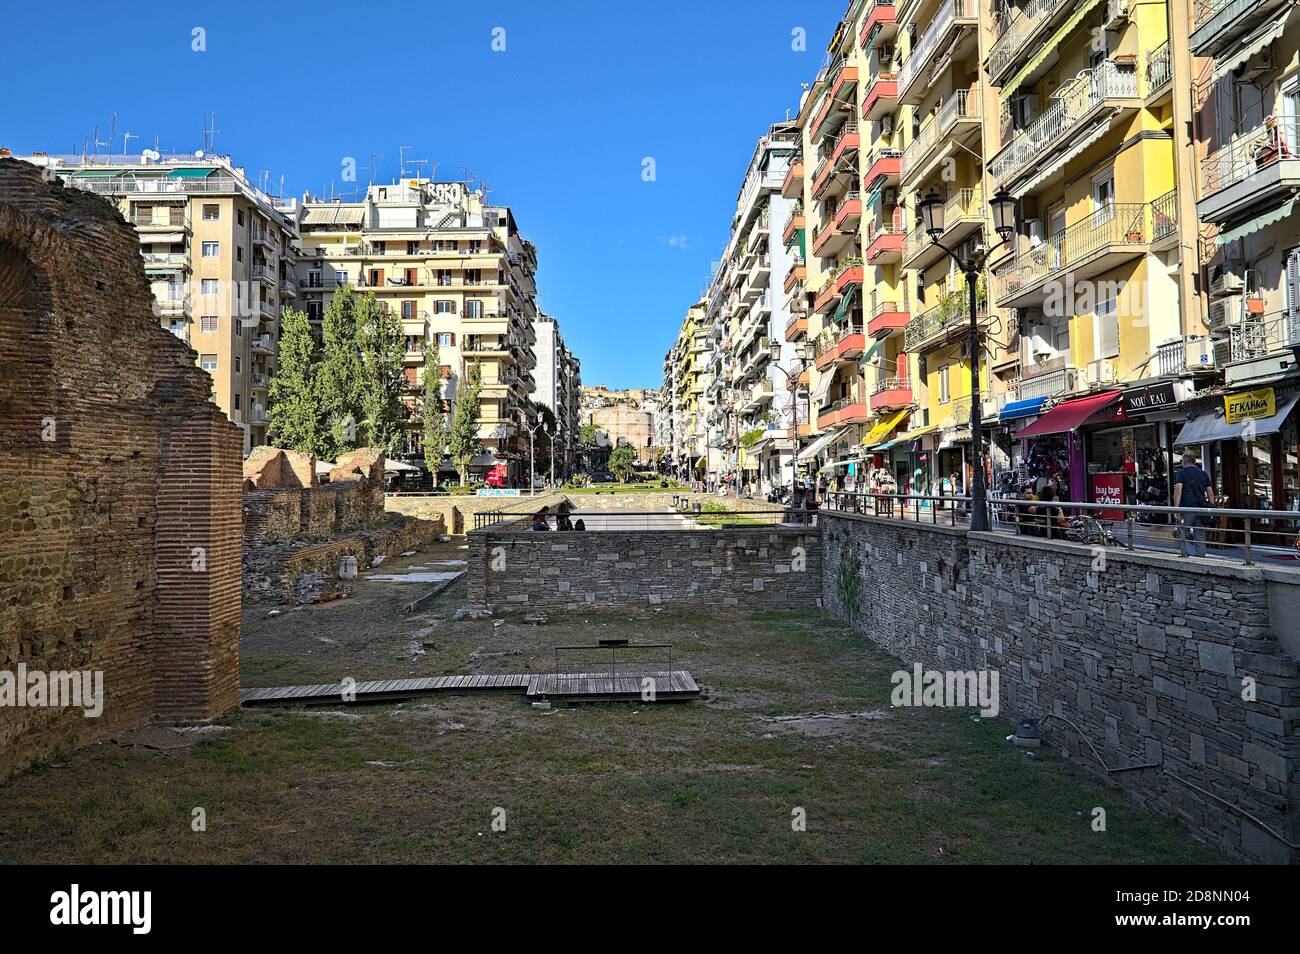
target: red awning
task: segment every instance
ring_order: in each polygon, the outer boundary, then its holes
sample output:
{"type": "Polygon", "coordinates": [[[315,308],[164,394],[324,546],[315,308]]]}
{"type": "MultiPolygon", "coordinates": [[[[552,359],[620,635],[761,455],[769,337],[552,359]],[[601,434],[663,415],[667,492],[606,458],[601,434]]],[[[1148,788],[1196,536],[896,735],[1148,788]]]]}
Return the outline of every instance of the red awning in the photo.
{"type": "Polygon", "coordinates": [[[1122,393],[1119,389],[1097,393],[1064,402],[1054,407],[1028,426],[1014,435],[1016,439],[1073,431],[1090,416],[1117,401],[1122,393]]]}

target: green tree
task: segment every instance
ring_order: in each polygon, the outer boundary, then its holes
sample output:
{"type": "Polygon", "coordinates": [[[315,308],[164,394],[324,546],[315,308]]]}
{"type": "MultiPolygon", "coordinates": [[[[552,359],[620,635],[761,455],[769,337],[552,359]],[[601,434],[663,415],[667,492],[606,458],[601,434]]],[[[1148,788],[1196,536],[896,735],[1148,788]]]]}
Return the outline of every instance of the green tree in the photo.
{"type": "Polygon", "coordinates": [[[578,440],[579,444],[585,447],[590,447],[595,446],[597,438],[598,429],[594,424],[588,423],[580,427],[578,435],[578,440]]]}
{"type": "Polygon", "coordinates": [[[382,306],[368,293],[360,297],[358,311],[358,332],[363,372],[360,402],[366,446],[392,453],[402,445],[406,433],[404,409],[402,398],[405,385],[404,361],[405,357],[405,339],[399,318],[382,306]]]}
{"type": "Polygon", "coordinates": [[[320,370],[321,352],[306,315],[296,309],[285,309],[279,346],[279,369],[271,381],[269,392],[270,399],[268,441],[274,446],[320,456],[326,449],[326,426],[317,392],[317,377],[320,370]]]}
{"type": "Polygon", "coordinates": [[[619,478],[621,482],[626,483],[629,476],[635,471],[636,459],[635,453],[631,447],[621,446],[616,448],[610,453],[608,465],[610,470],[619,478]]]}
{"type": "Polygon", "coordinates": [[[345,284],[334,295],[323,317],[323,337],[322,360],[317,386],[321,412],[327,431],[322,442],[322,455],[331,458],[360,446],[358,426],[363,416],[362,397],[365,380],[365,370],[361,356],[359,311],[366,298],[373,305],[373,295],[358,298],[345,284]]]}
{"type": "Polygon", "coordinates": [[[423,394],[421,407],[423,452],[425,462],[436,483],[437,471],[447,447],[447,426],[443,406],[443,393],[444,382],[440,366],[440,349],[436,337],[426,344],[424,351],[424,367],[422,377],[423,394]]]}
{"type": "Polygon", "coordinates": [[[481,375],[480,363],[476,360],[469,371],[468,381],[462,381],[460,392],[456,400],[449,438],[450,454],[459,473],[462,485],[468,483],[468,466],[480,445],[477,433],[480,413],[481,375]]]}

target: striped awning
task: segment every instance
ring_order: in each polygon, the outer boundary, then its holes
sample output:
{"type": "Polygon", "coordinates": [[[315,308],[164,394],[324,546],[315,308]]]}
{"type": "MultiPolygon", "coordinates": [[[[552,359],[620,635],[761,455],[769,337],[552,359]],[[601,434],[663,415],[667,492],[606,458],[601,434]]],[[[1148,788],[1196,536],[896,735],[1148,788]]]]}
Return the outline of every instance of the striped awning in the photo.
{"type": "Polygon", "coordinates": [[[881,442],[893,432],[904,417],[910,414],[910,408],[906,408],[897,412],[890,417],[874,425],[863,440],[863,445],[867,447],[873,447],[881,442]]]}
{"type": "Polygon", "coordinates": [[[1102,0],[1084,0],[1071,14],[1069,18],[1048,38],[1038,46],[1037,52],[1025,63],[1001,89],[1000,98],[1004,102],[1011,98],[1029,75],[1036,71],[1049,55],[1057,51],[1065,37],[1075,29],[1102,0]]]}
{"type": "Polygon", "coordinates": [[[1061,152],[1056,158],[1019,186],[1011,191],[1014,197],[1019,199],[1061,168],[1100,138],[1109,130],[1112,120],[1107,116],[1076,136],[1068,149],[1061,152]]]}
{"type": "Polygon", "coordinates": [[[1222,59],[1215,57],[1211,83],[1217,83],[1221,78],[1249,60],[1280,36],[1285,30],[1288,18],[1297,7],[1289,5],[1282,13],[1258,29],[1249,37],[1239,43],[1233,44],[1233,51],[1222,59]]]}
{"type": "Polygon", "coordinates": [[[195,179],[206,178],[215,171],[213,168],[182,168],[172,170],[166,174],[168,178],[179,179],[195,179]]]}
{"type": "Polygon", "coordinates": [[[1291,200],[1275,208],[1220,234],[1216,239],[1216,244],[1221,246],[1244,237],[1290,216],[1297,200],[1291,200]]]}

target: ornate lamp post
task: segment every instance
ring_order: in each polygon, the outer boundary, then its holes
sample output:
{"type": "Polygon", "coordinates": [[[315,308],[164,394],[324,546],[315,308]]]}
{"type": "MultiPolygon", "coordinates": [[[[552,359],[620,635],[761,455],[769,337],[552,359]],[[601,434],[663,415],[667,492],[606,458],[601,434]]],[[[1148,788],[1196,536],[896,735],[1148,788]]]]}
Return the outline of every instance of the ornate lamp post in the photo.
{"type": "Polygon", "coordinates": [[[978,305],[977,282],[990,253],[1007,242],[1015,230],[1015,201],[1005,189],[999,189],[990,203],[994,229],[1001,238],[998,243],[987,249],[980,250],[964,260],[939,241],[945,230],[944,201],[933,189],[918,205],[923,227],[933,244],[945,252],[965,273],[969,295],[969,325],[971,364],[971,401],[970,422],[974,455],[973,463],[971,529],[977,531],[989,530],[984,460],[983,429],[980,384],[981,343],[978,322],[978,305]]]}

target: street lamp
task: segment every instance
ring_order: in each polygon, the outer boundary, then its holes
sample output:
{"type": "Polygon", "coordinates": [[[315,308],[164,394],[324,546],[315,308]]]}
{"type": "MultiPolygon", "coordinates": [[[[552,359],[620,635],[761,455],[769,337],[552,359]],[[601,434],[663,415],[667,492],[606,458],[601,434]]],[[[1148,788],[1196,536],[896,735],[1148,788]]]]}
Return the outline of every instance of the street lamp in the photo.
{"type": "Polygon", "coordinates": [[[793,372],[787,371],[778,364],[772,366],[785,377],[791,394],[790,411],[791,415],[792,481],[790,487],[792,499],[797,482],[798,428],[797,400],[798,390],[797,379],[815,359],[815,343],[810,340],[805,340],[796,355],[797,365],[793,372]]]}
{"type": "Polygon", "coordinates": [[[522,409],[517,407],[512,409],[513,413],[520,414],[520,421],[523,426],[529,433],[530,467],[528,488],[530,492],[533,490],[535,477],[534,466],[534,437],[537,429],[544,426],[544,420],[540,419],[536,425],[530,426],[526,417],[522,409]]]}
{"type": "Polygon", "coordinates": [[[973,464],[971,530],[988,531],[987,491],[984,472],[983,428],[980,389],[980,340],[979,335],[977,282],[990,253],[1008,242],[1015,228],[1015,199],[1001,187],[989,203],[995,232],[1000,236],[1000,242],[987,249],[978,250],[968,258],[962,259],[938,240],[945,231],[944,200],[933,189],[917,203],[924,231],[930,236],[932,243],[946,253],[961,269],[966,277],[969,295],[969,330],[971,345],[971,400],[970,423],[974,456],[973,464]]]}

